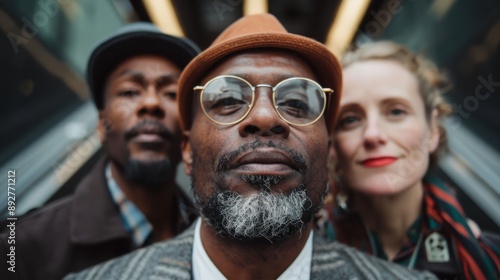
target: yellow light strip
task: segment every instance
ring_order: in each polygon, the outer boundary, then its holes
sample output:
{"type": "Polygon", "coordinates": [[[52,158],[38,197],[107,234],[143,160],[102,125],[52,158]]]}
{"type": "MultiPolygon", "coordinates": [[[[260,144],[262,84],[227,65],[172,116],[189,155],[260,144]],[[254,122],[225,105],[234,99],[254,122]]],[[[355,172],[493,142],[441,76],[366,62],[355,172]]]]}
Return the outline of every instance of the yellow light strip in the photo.
{"type": "Polygon", "coordinates": [[[159,29],[168,34],[177,36],[184,37],[184,34],[180,25],[174,8],[170,0],[143,0],[143,3],[153,23],[157,25],[159,29]]]}
{"type": "Polygon", "coordinates": [[[267,0],[246,0],[244,1],[243,2],[243,15],[245,16],[249,15],[258,14],[268,13],[268,4],[267,0]]]}
{"type": "Polygon", "coordinates": [[[431,6],[430,9],[435,15],[438,19],[439,19],[443,18],[453,5],[455,4],[456,0],[441,0],[439,1],[434,1],[431,6]]]}
{"type": "Polygon", "coordinates": [[[332,50],[334,54],[340,57],[343,53],[350,45],[357,30],[368,8],[371,1],[369,0],[343,0],[340,5],[327,37],[326,45],[332,50]]]}

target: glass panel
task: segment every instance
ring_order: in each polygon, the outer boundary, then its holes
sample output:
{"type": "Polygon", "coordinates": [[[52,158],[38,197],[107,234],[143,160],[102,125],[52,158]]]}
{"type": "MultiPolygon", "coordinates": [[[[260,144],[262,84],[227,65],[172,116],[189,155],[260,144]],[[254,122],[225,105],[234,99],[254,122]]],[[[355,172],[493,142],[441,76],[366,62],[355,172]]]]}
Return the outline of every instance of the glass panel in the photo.
{"type": "Polygon", "coordinates": [[[0,98],[0,119],[2,120],[0,128],[0,162],[4,162],[21,150],[84,102],[90,100],[84,77],[86,62],[93,47],[99,39],[111,33],[124,24],[111,1],[42,0],[36,1],[22,0],[24,1],[0,1],[0,26],[2,31],[0,35],[0,62],[4,67],[0,68],[3,88],[0,98]]]}

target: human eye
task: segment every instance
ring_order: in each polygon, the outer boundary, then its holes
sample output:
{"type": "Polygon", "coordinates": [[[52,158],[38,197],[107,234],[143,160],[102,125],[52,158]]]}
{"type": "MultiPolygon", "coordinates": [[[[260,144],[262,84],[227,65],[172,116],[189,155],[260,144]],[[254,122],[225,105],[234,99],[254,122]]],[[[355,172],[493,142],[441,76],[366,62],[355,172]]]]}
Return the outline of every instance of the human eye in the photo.
{"type": "Polygon", "coordinates": [[[399,109],[395,108],[397,109],[392,109],[390,112],[391,115],[397,116],[406,114],[406,112],[404,110],[400,109],[399,109]]]}
{"type": "Polygon", "coordinates": [[[309,106],[308,103],[300,99],[288,99],[279,103],[278,106],[281,107],[284,112],[292,116],[299,117],[306,117],[309,110],[309,106]]]}
{"type": "Polygon", "coordinates": [[[357,126],[361,120],[361,118],[355,114],[351,113],[347,113],[349,114],[343,114],[339,119],[337,126],[340,129],[349,129],[353,128],[357,126]]]}
{"type": "Polygon", "coordinates": [[[166,91],[163,93],[163,97],[164,96],[171,99],[175,100],[177,97],[177,92],[175,91],[166,91]]]}
{"type": "Polygon", "coordinates": [[[393,107],[388,110],[388,116],[390,119],[397,120],[401,119],[408,114],[407,110],[401,107],[393,107]]]}
{"type": "Polygon", "coordinates": [[[135,97],[140,95],[140,91],[136,89],[130,88],[126,89],[120,90],[118,92],[118,96],[123,97],[135,97]]]}
{"type": "Polygon", "coordinates": [[[211,107],[211,108],[224,107],[228,107],[242,105],[246,103],[242,100],[237,99],[232,97],[220,97],[222,98],[217,98],[213,103],[211,107]]]}
{"type": "Polygon", "coordinates": [[[296,117],[307,117],[310,109],[309,103],[309,99],[306,93],[299,87],[294,86],[292,87],[285,87],[280,90],[276,102],[281,111],[291,116],[296,117]]]}
{"type": "Polygon", "coordinates": [[[242,108],[246,105],[247,105],[247,102],[246,102],[240,98],[238,98],[231,94],[222,94],[212,101],[212,103],[210,107],[210,110],[214,113],[220,115],[228,115],[234,113],[242,108]]]}

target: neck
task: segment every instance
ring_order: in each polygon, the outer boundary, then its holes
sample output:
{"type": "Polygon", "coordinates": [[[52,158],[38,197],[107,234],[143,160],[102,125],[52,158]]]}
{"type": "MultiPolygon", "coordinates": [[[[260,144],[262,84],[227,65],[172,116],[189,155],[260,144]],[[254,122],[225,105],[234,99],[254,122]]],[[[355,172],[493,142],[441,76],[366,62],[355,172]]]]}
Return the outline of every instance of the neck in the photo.
{"type": "Polygon", "coordinates": [[[177,234],[177,219],[178,211],[175,196],[175,191],[176,185],[174,179],[164,184],[166,185],[153,190],[147,189],[147,187],[136,184],[127,180],[125,176],[121,170],[115,166],[114,162],[110,162],[111,168],[111,174],[126,197],[141,211],[153,228],[153,232],[155,237],[155,241],[160,241],[172,238],[177,234]],[[170,213],[167,215],[164,213],[170,213]]]}
{"type": "Polygon", "coordinates": [[[377,234],[381,242],[388,259],[392,260],[399,251],[406,240],[407,236],[407,231],[419,216],[422,205],[423,195],[423,188],[422,183],[420,180],[418,183],[397,194],[382,196],[364,195],[359,193],[355,194],[355,210],[361,217],[366,226],[377,234]]]}
{"type": "Polygon", "coordinates": [[[307,224],[301,233],[300,232],[284,241],[273,244],[266,240],[259,242],[246,242],[224,238],[219,235],[202,218],[201,233],[201,240],[204,248],[210,258],[214,264],[225,277],[229,279],[276,279],[290,266],[303,249],[312,230],[312,223],[307,224]]]}

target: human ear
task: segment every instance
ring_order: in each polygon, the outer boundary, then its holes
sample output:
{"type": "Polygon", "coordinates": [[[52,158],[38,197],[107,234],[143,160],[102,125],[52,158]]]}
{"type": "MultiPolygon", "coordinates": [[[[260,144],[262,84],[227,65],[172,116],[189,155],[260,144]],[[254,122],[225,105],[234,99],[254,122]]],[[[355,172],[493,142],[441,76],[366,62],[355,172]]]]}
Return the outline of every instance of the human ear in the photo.
{"type": "Polygon", "coordinates": [[[184,131],[182,135],[181,146],[183,162],[184,167],[185,171],[188,176],[191,176],[192,172],[192,152],[189,141],[189,131],[184,131]]]}
{"type": "Polygon", "coordinates": [[[439,113],[437,109],[434,109],[431,116],[430,125],[430,135],[429,140],[430,142],[428,146],[429,151],[427,152],[431,153],[435,152],[438,148],[441,136],[441,130],[440,132],[438,121],[439,113]]]}
{"type": "Polygon", "coordinates": [[[105,114],[103,111],[99,111],[99,117],[96,129],[96,131],[98,135],[101,142],[102,143],[104,143],[106,139],[106,128],[107,122],[106,124],[107,117],[106,119],[105,114]]]}

